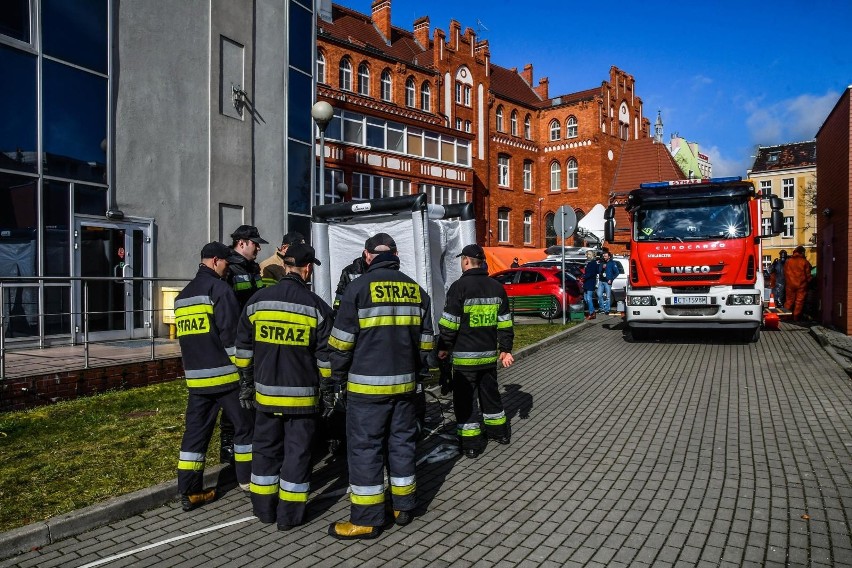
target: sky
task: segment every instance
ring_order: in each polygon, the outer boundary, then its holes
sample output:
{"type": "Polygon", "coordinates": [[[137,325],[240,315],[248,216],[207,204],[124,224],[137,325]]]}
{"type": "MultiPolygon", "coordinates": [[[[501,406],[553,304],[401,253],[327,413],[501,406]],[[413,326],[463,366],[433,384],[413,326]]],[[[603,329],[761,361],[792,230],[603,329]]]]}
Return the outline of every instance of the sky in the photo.
{"type": "MultiPolygon", "coordinates": [[[[699,145],[699,151],[710,157],[714,176],[745,175],[753,162],[757,147],[812,140],[852,78],[852,0],[812,0],[668,2],[649,0],[598,4],[585,2],[525,2],[501,0],[467,0],[459,2],[412,0],[391,0],[392,25],[410,31],[415,18],[429,16],[431,29],[448,30],[451,18],[476,31],[480,39],[488,39],[493,64],[509,68],[533,64],[535,85],[540,77],[548,77],[550,97],[594,88],[609,78],[609,68],[614,65],[635,77],[635,92],[644,102],[644,114],[653,124],[659,110],[664,124],[664,140],[668,143],[673,132],[699,145]]],[[[336,0],[339,4],[370,15],[372,0],[336,0]]]]}

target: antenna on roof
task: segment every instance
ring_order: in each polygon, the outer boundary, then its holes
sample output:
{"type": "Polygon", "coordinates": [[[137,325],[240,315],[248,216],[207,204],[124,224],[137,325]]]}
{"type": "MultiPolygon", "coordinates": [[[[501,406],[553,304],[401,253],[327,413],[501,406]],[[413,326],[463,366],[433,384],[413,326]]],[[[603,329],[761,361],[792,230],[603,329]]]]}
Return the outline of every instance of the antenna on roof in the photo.
{"type": "Polygon", "coordinates": [[[478,36],[481,31],[490,31],[480,19],[477,19],[477,34],[478,36]]]}

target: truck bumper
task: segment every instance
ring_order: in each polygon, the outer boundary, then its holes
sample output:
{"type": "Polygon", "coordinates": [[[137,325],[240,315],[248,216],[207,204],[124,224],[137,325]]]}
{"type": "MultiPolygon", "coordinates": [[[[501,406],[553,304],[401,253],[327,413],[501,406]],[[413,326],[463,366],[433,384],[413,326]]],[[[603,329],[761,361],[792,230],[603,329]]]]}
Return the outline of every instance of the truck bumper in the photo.
{"type": "Polygon", "coordinates": [[[635,328],[688,328],[711,329],[756,329],[762,324],[762,305],[731,305],[713,304],[701,306],[686,306],[682,307],[663,304],[652,306],[625,306],[625,320],[628,326],[635,328]]]}

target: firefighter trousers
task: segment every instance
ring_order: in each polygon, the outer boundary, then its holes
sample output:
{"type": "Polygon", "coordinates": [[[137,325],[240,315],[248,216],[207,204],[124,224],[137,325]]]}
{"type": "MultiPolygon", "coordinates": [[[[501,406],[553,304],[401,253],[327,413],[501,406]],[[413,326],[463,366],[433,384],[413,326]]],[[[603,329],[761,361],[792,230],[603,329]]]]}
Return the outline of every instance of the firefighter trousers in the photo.
{"type": "Polygon", "coordinates": [[[214,430],[219,408],[227,415],[234,424],[235,460],[235,472],[238,483],[248,483],[250,479],[252,454],[253,412],[241,408],[238,398],[238,388],[226,392],[209,394],[197,394],[190,390],[185,415],[186,426],[181,445],[178,467],[178,488],[181,495],[196,493],[203,490],[203,474],[207,450],[214,430]]]}
{"type": "Polygon", "coordinates": [[[300,525],[303,521],[308,498],[311,469],[311,448],[317,427],[317,414],[290,415],[257,411],[253,444],[253,453],[251,483],[251,498],[254,515],[264,523],[276,522],[280,525],[300,525]]]}
{"type": "Polygon", "coordinates": [[[353,524],[363,526],[382,526],[385,522],[385,483],[384,466],[388,464],[392,505],[393,509],[399,511],[411,511],[416,507],[415,454],[417,432],[414,393],[387,397],[378,397],[374,400],[350,396],[347,405],[347,451],[351,500],[350,519],[353,524]]]}
{"type": "Polygon", "coordinates": [[[496,368],[478,370],[454,370],[453,401],[457,425],[457,430],[462,450],[471,449],[483,451],[486,441],[480,424],[484,421],[485,434],[490,438],[497,439],[509,436],[509,426],[499,391],[496,368]]]}

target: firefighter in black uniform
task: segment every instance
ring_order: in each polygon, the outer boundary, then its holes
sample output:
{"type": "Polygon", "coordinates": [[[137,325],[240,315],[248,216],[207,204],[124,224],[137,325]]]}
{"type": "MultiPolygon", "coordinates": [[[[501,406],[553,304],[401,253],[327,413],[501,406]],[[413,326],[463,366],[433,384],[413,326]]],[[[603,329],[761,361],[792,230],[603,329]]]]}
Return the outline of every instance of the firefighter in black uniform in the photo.
{"type": "Polygon", "coordinates": [[[197,275],[177,296],[174,304],[175,320],[189,393],[185,416],[186,427],[181,446],[178,468],[178,484],[183,509],[188,511],[215,498],[215,489],[203,490],[203,473],[206,453],[214,427],[219,408],[230,418],[235,427],[235,439],[239,452],[236,463],[236,476],[239,483],[247,486],[250,480],[252,427],[251,415],[242,410],[238,398],[239,375],[233,360],[235,353],[234,339],[239,313],[239,306],[232,290],[224,280],[230,262],[237,261],[232,250],[222,243],[212,242],[203,247],[197,275]]]}
{"type": "Polygon", "coordinates": [[[363,274],[367,269],[367,265],[363,252],[360,257],[354,259],[352,263],[342,269],[340,278],[336,290],[333,306],[335,310],[338,309],[340,301],[348,285],[356,278],[363,274]]]}
{"type": "Polygon", "coordinates": [[[312,247],[306,244],[292,244],[283,256],[286,274],[280,282],[255,294],[242,313],[238,329],[236,359],[240,374],[240,403],[257,408],[256,414],[251,481],[251,496],[254,514],[264,523],[277,522],[278,530],[287,530],[302,523],[309,492],[311,449],[319,414],[319,384],[321,376],[330,377],[330,367],[328,359],[328,339],[333,323],[333,311],[329,305],[308,289],[307,283],[314,264],[320,264],[312,247]]]}
{"type": "Polygon", "coordinates": [[[486,257],[481,246],[473,244],[465,246],[460,255],[463,274],[448,290],[444,309],[439,323],[438,358],[446,359],[452,351],[454,408],[462,452],[468,457],[476,458],[486,446],[480,423],[480,408],[486,436],[504,445],[510,442],[510,430],[499,392],[496,373],[497,364],[507,368],[515,361],[511,354],[514,336],[512,320],[506,293],[502,285],[488,276],[487,270],[482,267],[486,257]]]}
{"type": "MultiPolygon", "coordinates": [[[[269,243],[261,238],[256,227],[248,225],[241,225],[231,235],[232,241],[232,248],[237,254],[235,262],[231,263],[228,275],[228,281],[234,290],[241,311],[245,306],[252,295],[265,284],[261,276],[261,270],[256,260],[261,249],[260,245],[269,243]]],[[[220,460],[224,463],[233,461],[235,452],[233,439],[234,435],[234,427],[223,413],[220,425],[220,460]]],[[[248,486],[240,486],[244,490],[248,490],[248,486]]]]}
{"type": "Polygon", "coordinates": [[[347,400],[346,425],[351,508],[350,521],[330,524],[329,534],[340,539],[374,538],[379,535],[385,522],[384,463],[388,464],[393,515],[396,525],[408,524],[416,504],[415,447],[417,435],[414,398],[417,378],[433,345],[433,330],[431,318],[431,301],[425,290],[401,271],[394,240],[384,232],[368,239],[364,247],[368,271],[349,284],[342,298],[329,341],[332,379],[323,383],[324,398],[345,382],[347,400]]]}

